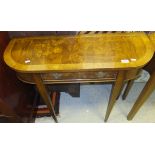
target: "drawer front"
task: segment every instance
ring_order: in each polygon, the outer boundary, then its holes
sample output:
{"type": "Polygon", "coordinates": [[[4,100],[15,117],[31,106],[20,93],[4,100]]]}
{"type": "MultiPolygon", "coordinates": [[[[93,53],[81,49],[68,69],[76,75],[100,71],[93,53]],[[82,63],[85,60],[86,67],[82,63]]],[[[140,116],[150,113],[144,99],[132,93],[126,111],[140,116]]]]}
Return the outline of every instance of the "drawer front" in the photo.
{"type": "Polygon", "coordinates": [[[75,80],[79,81],[88,80],[88,81],[90,80],[94,81],[92,80],[115,80],[117,75],[117,72],[115,71],[87,71],[83,72],[69,72],[65,73],[64,71],[64,73],[60,72],[46,73],[42,74],[42,79],[45,81],[68,81],[72,80],[77,81],[75,80]]]}
{"type": "MultiPolygon", "coordinates": [[[[108,82],[115,81],[117,76],[118,71],[82,71],[78,72],[56,72],[42,73],[38,73],[41,74],[42,80],[43,80],[45,84],[60,83],[73,83],[90,82],[108,82]]],[[[34,80],[33,79],[32,73],[18,73],[17,71],[17,77],[22,81],[28,83],[35,84],[34,80]]],[[[125,81],[131,80],[137,78],[139,75],[140,70],[138,69],[134,69],[132,70],[127,70],[125,76],[125,81]]]]}

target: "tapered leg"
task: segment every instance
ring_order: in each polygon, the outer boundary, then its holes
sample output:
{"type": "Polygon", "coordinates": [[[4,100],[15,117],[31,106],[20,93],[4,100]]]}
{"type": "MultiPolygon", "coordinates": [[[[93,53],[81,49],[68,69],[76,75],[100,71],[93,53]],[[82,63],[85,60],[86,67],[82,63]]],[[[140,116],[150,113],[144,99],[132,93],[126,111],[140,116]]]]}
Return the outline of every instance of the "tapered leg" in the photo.
{"type": "Polygon", "coordinates": [[[47,91],[44,84],[43,83],[42,78],[41,80],[41,75],[39,74],[33,74],[33,78],[36,84],[36,86],[39,92],[45,103],[49,109],[52,116],[56,123],[58,122],[56,116],[52,103],[47,91]]]}
{"type": "Polygon", "coordinates": [[[151,94],[155,88],[155,70],[154,73],[153,73],[143,89],[135,103],[128,115],[127,118],[128,120],[132,120],[135,115],[143,104],[151,94]]]}
{"type": "Polygon", "coordinates": [[[131,88],[133,86],[134,80],[132,80],[128,81],[128,82],[124,92],[122,96],[122,99],[125,100],[127,96],[128,95],[131,88]]]}
{"type": "Polygon", "coordinates": [[[57,92],[55,91],[50,93],[52,94],[50,95],[54,109],[56,116],[60,115],[59,114],[60,98],[60,92],[57,92]]]}
{"type": "Polygon", "coordinates": [[[107,109],[105,119],[105,123],[107,121],[114,105],[116,101],[116,97],[117,98],[122,87],[124,83],[125,71],[119,71],[118,76],[117,74],[117,78],[113,86],[110,97],[107,109]]]}
{"type": "Polygon", "coordinates": [[[125,84],[125,82],[124,82],[121,89],[120,90],[116,99],[117,100],[118,100],[121,94],[125,84]]]}

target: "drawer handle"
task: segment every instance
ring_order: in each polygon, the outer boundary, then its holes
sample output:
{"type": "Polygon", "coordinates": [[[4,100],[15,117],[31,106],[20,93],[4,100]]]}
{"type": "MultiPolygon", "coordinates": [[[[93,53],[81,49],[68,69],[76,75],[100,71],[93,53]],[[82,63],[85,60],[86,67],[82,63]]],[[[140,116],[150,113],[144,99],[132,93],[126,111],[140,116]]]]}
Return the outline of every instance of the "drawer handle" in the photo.
{"type": "Polygon", "coordinates": [[[104,76],[108,73],[103,72],[99,72],[95,74],[97,75],[96,76],[99,78],[101,78],[106,77],[104,76]]]}
{"type": "Polygon", "coordinates": [[[60,73],[53,73],[53,77],[56,79],[58,79],[63,75],[60,73]]]}

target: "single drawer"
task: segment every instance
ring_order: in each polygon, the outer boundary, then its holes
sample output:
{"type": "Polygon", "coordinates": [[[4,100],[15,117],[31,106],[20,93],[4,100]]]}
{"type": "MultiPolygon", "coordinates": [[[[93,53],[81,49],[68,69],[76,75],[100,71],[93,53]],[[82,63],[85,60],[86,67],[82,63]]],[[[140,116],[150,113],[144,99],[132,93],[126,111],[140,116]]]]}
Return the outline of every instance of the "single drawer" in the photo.
{"type": "Polygon", "coordinates": [[[108,80],[112,81],[110,80],[115,80],[117,75],[117,72],[115,71],[82,71],[78,72],[59,72],[47,73],[41,74],[42,76],[43,81],[93,81],[108,80]]]}
{"type": "MultiPolygon", "coordinates": [[[[43,81],[44,81],[45,84],[60,83],[73,83],[90,82],[100,82],[115,81],[117,75],[117,71],[82,71],[78,72],[54,72],[44,73],[40,73],[43,81]]],[[[33,77],[31,73],[17,73],[17,77],[24,82],[25,82],[33,84],[35,83],[33,79],[33,77]]]]}

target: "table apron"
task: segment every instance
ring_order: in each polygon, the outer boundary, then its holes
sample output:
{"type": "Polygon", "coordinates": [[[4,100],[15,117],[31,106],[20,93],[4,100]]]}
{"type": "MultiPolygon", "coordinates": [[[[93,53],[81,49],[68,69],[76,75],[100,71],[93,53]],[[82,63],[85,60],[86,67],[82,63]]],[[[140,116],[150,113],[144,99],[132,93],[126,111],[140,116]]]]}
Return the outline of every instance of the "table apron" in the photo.
{"type": "MultiPolygon", "coordinates": [[[[74,83],[79,83],[96,82],[111,82],[116,81],[117,75],[119,71],[119,70],[115,71],[95,71],[77,72],[57,72],[41,73],[37,73],[40,74],[44,83],[45,84],[49,84],[74,83]]],[[[126,70],[125,73],[125,77],[124,81],[126,81],[130,80],[135,79],[140,76],[140,73],[141,69],[133,69],[131,70],[126,70]]],[[[17,72],[17,77],[22,81],[26,83],[35,84],[34,80],[33,79],[32,73],[23,73],[17,72]]]]}

